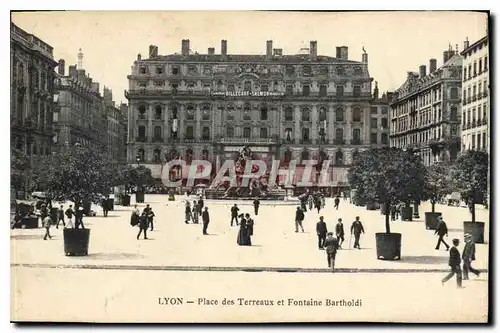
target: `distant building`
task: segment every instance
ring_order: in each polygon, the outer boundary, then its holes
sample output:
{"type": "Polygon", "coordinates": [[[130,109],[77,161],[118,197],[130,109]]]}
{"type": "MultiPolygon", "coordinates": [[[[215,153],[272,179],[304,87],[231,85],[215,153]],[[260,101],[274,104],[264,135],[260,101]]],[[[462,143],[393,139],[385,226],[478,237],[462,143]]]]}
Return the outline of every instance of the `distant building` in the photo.
{"type": "Polygon", "coordinates": [[[489,151],[489,129],[490,110],[489,75],[489,43],[487,35],[469,46],[468,40],[464,44],[464,50],[460,53],[463,57],[463,76],[462,123],[462,150],[480,150],[489,151]]]}
{"type": "Polygon", "coordinates": [[[390,101],[393,96],[392,92],[383,93],[381,97],[379,97],[379,92],[377,82],[374,91],[373,98],[370,104],[370,144],[372,147],[389,146],[389,136],[390,132],[389,125],[389,117],[390,101]]]}
{"type": "Polygon", "coordinates": [[[451,47],[443,53],[443,65],[437,69],[437,59],[430,59],[429,66],[429,73],[427,74],[425,65],[420,66],[419,73],[408,72],[407,79],[400,88],[396,90],[391,105],[391,120],[390,143],[392,147],[411,149],[420,155],[425,165],[430,165],[439,160],[455,160],[460,150],[460,123],[462,73],[462,58],[457,51],[452,50],[451,47]]]}
{"type": "Polygon", "coordinates": [[[49,155],[52,149],[53,128],[52,124],[54,93],[54,68],[57,64],[53,57],[53,48],[42,40],[11,23],[10,34],[10,60],[11,111],[11,145],[27,154],[32,161],[36,161],[36,156],[49,155]]]}

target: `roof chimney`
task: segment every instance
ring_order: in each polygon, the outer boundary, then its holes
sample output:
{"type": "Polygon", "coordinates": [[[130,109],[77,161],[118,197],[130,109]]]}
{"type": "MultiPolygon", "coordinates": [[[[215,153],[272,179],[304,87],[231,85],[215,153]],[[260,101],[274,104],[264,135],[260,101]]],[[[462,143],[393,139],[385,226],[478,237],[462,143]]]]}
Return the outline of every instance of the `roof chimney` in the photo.
{"type": "Polygon", "coordinates": [[[316,61],[317,57],[317,41],[310,41],[310,60],[312,61],[316,61]]]}
{"type": "Polygon", "coordinates": [[[469,46],[468,36],[467,38],[466,36],[466,40],[464,42],[464,50],[468,48],[469,46]]]}
{"type": "Polygon", "coordinates": [[[140,61],[141,59],[142,58],[140,53],[138,54],[137,55],[137,60],[140,61]]]}
{"type": "Polygon", "coordinates": [[[276,49],[274,49],[273,52],[274,56],[282,56],[282,49],[280,48],[276,49]]]}
{"type": "Polygon", "coordinates": [[[379,92],[378,83],[379,82],[375,81],[375,85],[373,97],[374,99],[378,99],[379,97],[379,92]]]}
{"type": "Polygon", "coordinates": [[[362,56],[362,62],[364,63],[368,63],[368,55],[367,53],[363,53],[362,56]]]}
{"type": "Polygon", "coordinates": [[[431,74],[436,71],[437,67],[437,60],[433,58],[431,60],[430,58],[429,65],[429,74],[431,74]]]}
{"type": "Polygon", "coordinates": [[[341,46],[336,48],[336,57],[337,59],[348,60],[348,47],[344,46],[341,46]]]}
{"type": "Polygon", "coordinates": [[[182,42],[182,47],[181,52],[183,56],[187,56],[189,55],[190,43],[189,39],[183,39],[182,42]]]}
{"type": "Polygon", "coordinates": [[[268,60],[272,58],[273,42],[272,40],[268,40],[266,43],[266,59],[268,60]]]}
{"type": "Polygon", "coordinates": [[[213,47],[209,47],[208,50],[208,55],[214,55],[215,53],[215,48],[213,47]]]}
{"type": "Polygon", "coordinates": [[[158,55],[158,46],[154,45],[150,45],[149,48],[149,58],[156,58],[158,55]]]}
{"type": "Polygon", "coordinates": [[[70,65],[69,68],[69,76],[75,78],[79,77],[78,76],[78,72],[76,68],[76,65],[70,65]]]}
{"type": "Polygon", "coordinates": [[[65,61],[64,59],[60,59],[58,63],[58,73],[63,76],[65,75],[65,61]]]}
{"type": "Polygon", "coordinates": [[[94,92],[99,93],[100,87],[99,82],[92,82],[91,85],[91,90],[94,92]]]}
{"type": "Polygon", "coordinates": [[[227,40],[221,40],[221,55],[226,56],[227,56],[227,40]]]}
{"type": "Polygon", "coordinates": [[[420,78],[422,78],[426,76],[426,67],[425,65],[421,65],[420,67],[419,65],[419,72],[420,78]]]}

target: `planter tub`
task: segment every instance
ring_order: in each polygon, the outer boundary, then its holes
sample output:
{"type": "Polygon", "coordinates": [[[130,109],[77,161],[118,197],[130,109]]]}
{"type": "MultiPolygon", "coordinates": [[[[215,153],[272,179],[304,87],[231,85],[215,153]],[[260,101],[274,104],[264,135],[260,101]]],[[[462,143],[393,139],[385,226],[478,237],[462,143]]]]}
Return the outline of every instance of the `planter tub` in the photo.
{"type": "Polygon", "coordinates": [[[89,239],[90,233],[90,229],[78,229],[69,228],[63,229],[64,243],[64,251],[66,256],[84,256],[88,255],[89,239]]]}
{"type": "Polygon", "coordinates": [[[478,222],[464,221],[463,223],[464,231],[464,235],[468,233],[472,235],[475,243],[482,244],[484,244],[484,231],[485,223],[483,222],[478,222]]]}
{"type": "Polygon", "coordinates": [[[442,216],[442,213],[440,212],[425,212],[425,225],[426,229],[431,230],[436,230],[439,222],[438,219],[438,217],[442,216]]]}
{"type": "Polygon", "coordinates": [[[108,210],[111,211],[115,210],[114,209],[114,199],[112,198],[108,198],[110,199],[107,199],[108,210]]]}
{"type": "Polygon", "coordinates": [[[401,260],[401,234],[397,233],[376,233],[376,241],[377,259],[382,260],[401,260]]]}
{"type": "Polygon", "coordinates": [[[412,221],[413,215],[413,211],[412,207],[402,207],[401,210],[401,221],[412,221]]]}
{"type": "Polygon", "coordinates": [[[136,203],[144,203],[144,201],[145,197],[144,192],[136,192],[136,203]]]}
{"type": "Polygon", "coordinates": [[[376,210],[377,208],[377,207],[376,203],[372,202],[370,202],[366,204],[366,209],[369,210],[376,210]]]}
{"type": "Polygon", "coordinates": [[[130,202],[131,196],[126,194],[122,196],[122,206],[130,206],[130,202]]]}
{"type": "Polygon", "coordinates": [[[87,202],[87,201],[83,203],[83,214],[86,216],[90,216],[91,214],[91,202],[87,202]]]}
{"type": "Polygon", "coordinates": [[[175,195],[172,193],[170,193],[168,199],[168,201],[175,201],[175,195]]]}
{"type": "Polygon", "coordinates": [[[15,228],[23,228],[30,229],[38,228],[39,226],[39,220],[38,216],[27,216],[27,217],[20,218],[22,219],[17,223],[16,222],[15,228]]]}

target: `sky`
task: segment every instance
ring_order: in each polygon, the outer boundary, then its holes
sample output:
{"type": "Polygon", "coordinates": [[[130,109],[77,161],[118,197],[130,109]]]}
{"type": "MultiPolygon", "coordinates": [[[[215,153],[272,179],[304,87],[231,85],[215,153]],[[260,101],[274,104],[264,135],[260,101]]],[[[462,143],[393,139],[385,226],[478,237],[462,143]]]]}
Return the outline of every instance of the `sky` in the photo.
{"type": "Polygon", "coordinates": [[[215,47],[215,52],[220,53],[220,39],[227,39],[228,54],[265,54],[267,40],[273,40],[273,48],[282,48],[284,54],[296,54],[301,47],[308,47],[311,40],[317,40],[319,55],[335,56],[335,46],[349,46],[349,60],[361,61],[362,47],[369,55],[369,73],[378,83],[380,92],[392,91],[404,83],[408,71],[418,72],[419,65],[426,65],[428,70],[430,58],[436,58],[438,68],[443,62],[443,53],[450,44],[461,51],[466,37],[471,43],[487,35],[487,14],[471,12],[337,12],[205,11],[76,11],[72,12],[34,12],[12,13],[12,21],[27,32],[35,35],[53,47],[55,60],[65,59],[66,67],[77,62],[78,49],[82,48],[84,54],[83,67],[95,81],[100,82],[101,93],[104,85],[112,89],[115,102],[126,102],[123,91],[128,89],[127,75],[131,73],[131,67],[139,52],[147,58],[149,45],[158,45],[160,55],[172,54],[181,51],[181,39],[189,39],[191,50],[206,54],[208,47],[215,47]]]}

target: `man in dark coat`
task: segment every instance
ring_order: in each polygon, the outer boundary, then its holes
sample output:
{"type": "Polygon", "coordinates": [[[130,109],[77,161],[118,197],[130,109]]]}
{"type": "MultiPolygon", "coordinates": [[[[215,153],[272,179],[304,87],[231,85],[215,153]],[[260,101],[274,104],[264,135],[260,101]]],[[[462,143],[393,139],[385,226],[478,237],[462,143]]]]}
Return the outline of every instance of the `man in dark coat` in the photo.
{"type": "Polygon", "coordinates": [[[58,229],[59,223],[59,222],[63,221],[62,222],[64,228],[66,226],[64,218],[64,211],[63,206],[62,204],[58,210],[57,214],[57,218],[56,229],[58,229]]]}
{"type": "Polygon", "coordinates": [[[439,250],[441,242],[446,246],[446,250],[448,251],[450,247],[444,240],[443,238],[444,236],[448,236],[448,229],[446,224],[442,218],[443,217],[438,217],[439,222],[437,227],[435,231],[435,236],[436,234],[439,236],[437,244],[435,249],[438,250],[439,250]]]}
{"type": "Polygon", "coordinates": [[[237,225],[239,224],[238,219],[238,215],[239,209],[236,204],[235,203],[233,207],[231,207],[231,226],[233,226],[233,220],[235,220],[237,225]]]}
{"type": "Polygon", "coordinates": [[[246,213],[245,216],[247,228],[248,234],[249,236],[253,236],[254,226],[254,220],[251,218],[249,213],[246,213]]]}
{"type": "Polygon", "coordinates": [[[109,208],[108,201],[108,197],[107,197],[103,199],[102,200],[101,205],[103,209],[103,213],[104,217],[107,217],[108,216],[109,208]]]}
{"type": "Polygon", "coordinates": [[[204,202],[202,198],[200,196],[200,199],[198,201],[198,205],[199,215],[202,215],[204,206],[204,202]]]}
{"type": "Polygon", "coordinates": [[[148,225],[150,225],[150,231],[153,231],[154,227],[154,219],[155,215],[152,209],[153,208],[149,208],[149,210],[147,214],[148,225]]]}
{"type": "Polygon", "coordinates": [[[334,207],[337,211],[339,208],[340,199],[338,195],[337,195],[334,200],[334,207]]]}
{"type": "Polygon", "coordinates": [[[343,248],[341,246],[343,243],[345,239],[344,236],[345,235],[344,231],[344,227],[341,218],[339,218],[335,228],[336,237],[339,243],[339,248],[343,248]]]}
{"type": "Polygon", "coordinates": [[[147,218],[147,214],[144,210],[143,212],[139,218],[139,233],[137,234],[137,238],[138,240],[140,236],[143,231],[144,237],[144,239],[148,239],[147,236],[148,222],[147,218]]]}
{"type": "Polygon", "coordinates": [[[320,219],[316,226],[316,230],[318,238],[318,247],[321,251],[324,247],[324,245],[326,238],[327,232],[327,226],[325,222],[324,221],[324,217],[320,215],[320,219]]]}
{"type": "Polygon", "coordinates": [[[75,229],[79,229],[80,224],[82,229],[85,229],[83,222],[83,216],[84,211],[83,207],[80,206],[76,211],[75,214],[75,229]]]}
{"type": "Polygon", "coordinates": [[[210,221],[209,213],[208,211],[208,207],[205,207],[205,209],[202,213],[203,231],[203,235],[208,235],[207,231],[208,225],[210,221]]]}
{"type": "Polygon", "coordinates": [[[465,234],[465,241],[466,243],[464,247],[462,255],[463,265],[463,280],[467,280],[469,279],[468,275],[469,271],[473,273],[477,276],[479,276],[480,272],[476,269],[471,266],[471,262],[475,260],[475,245],[473,240],[473,236],[469,234],[465,234]]]}
{"type": "Polygon", "coordinates": [[[333,237],[333,233],[329,232],[325,241],[324,246],[326,250],[327,256],[328,265],[332,270],[333,273],[334,271],[336,255],[338,248],[338,241],[337,239],[333,237]]]}
{"type": "Polygon", "coordinates": [[[302,230],[303,233],[304,231],[304,229],[302,225],[302,221],[304,220],[304,213],[300,207],[297,207],[295,219],[295,232],[298,232],[299,225],[302,230]]]}
{"type": "Polygon", "coordinates": [[[260,201],[257,199],[256,198],[253,202],[254,210],[256,216],[258,216],[259,207],[260,205],[260,201]]]}
{"type": "Polygon", "coordinates": [[[442,285],[450,279],[456,274],[457,284],[457,288],[462,288],[462,274],[460,266],[461,260],[460,251],[456,248],[459,244],[459,240],[457,239],[453,239],[453,245],[450,250],[449,263],[450,269],[451,267],[451,272],[444,278],[442,280],[442,285]]]}
{"type": "Polygon", "coordinates": [[[361,233],[365,234],[364,233],[364,229],[362,224],[360,220],[359,221],[359,216],[356,216],[356,220],[352,223],[351,228],[351,235],[354,234],[355,238],[354,246],[352,247],[360,249],[360,245],[359,242],[361,233]]]}

